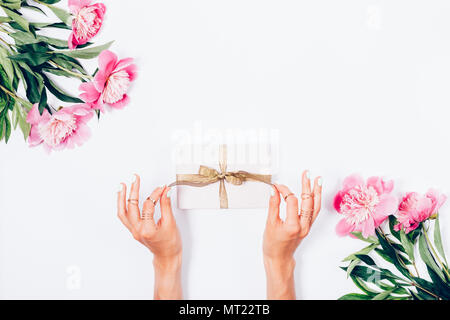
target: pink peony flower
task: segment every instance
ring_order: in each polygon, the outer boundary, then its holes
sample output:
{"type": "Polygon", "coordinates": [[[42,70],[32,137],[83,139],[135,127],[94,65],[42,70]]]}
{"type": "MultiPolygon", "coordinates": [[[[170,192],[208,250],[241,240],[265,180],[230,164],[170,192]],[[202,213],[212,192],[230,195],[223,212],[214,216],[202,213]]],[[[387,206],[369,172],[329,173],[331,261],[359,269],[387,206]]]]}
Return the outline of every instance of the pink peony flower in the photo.
{"type": "Polygon", "coordinates": [[[31,131],[28,139],[29,145],[33,147],[43,144],[44,148],[49,152],[53,150],[60,150],[66,148],[72,148],[76,145],[80,145],[90,137],[90,130],[86,123],[93,117],[93,112],[89,106],[82,104],[64,108],[51,115],[46,109],[41,116],[36,103],[27,115],[27,122],[31,124],[31,131]]]}
{"type": "Polygon", "coordinates": [[[398,213],[396,216],[399,223],[393,227],[396,231],[405,230],[405,233],[409,233],[417,228],[421,222],[425,221],[437,212],[446,200],[446,196],[438,193],[436,190],[430,189],[424,196],[415,192],[407,193],[403,198],[398,208],[398,213]]]}
{"type": "Polygon", "coordinates": [[[97,34],[101,28],[106,10],[105,4],[99,3],[90,5],[93,0],[70,0],[68,1],[70,11],[74,17],[72,21],[72,32],[69,38],[68,45],[70,49],[75,49],[79,45],[85,44],[97,34]]]}
{"type": "Polygon", "coordinates": [[[92,82],[81,83],[80,90],[84,92],[79,96],[93,108],[103,111],[103,105],[106,104],[114,108],[120,109],[127,105],[129,101],[127,94],[126,95],[132,81],[134,81],[137,75],[137,69],[132,58],[118,60],[117,56],[112,51],[104,50],[99,57],[99,70],[92,82]]]}
{"type": "Polygon", "coordinates": [[[397,209],[397,199],[390,194],[393,189],[393,181],[384,182],[380,177],[370,177],[365,184],[363,178],[358,175],[352,175],[345,179],[343,185],[343,189],[338,192],[334,199],[334,208],[338,213],[343,215],[343,219],[338,224],[336,228],[337,234],[341,236],[347,235],[353,232],[362,232],[362,235],[366,238],[375,234],[375,229],[379,226],[386,220],[388,216],[394,214],[397,209]]]}

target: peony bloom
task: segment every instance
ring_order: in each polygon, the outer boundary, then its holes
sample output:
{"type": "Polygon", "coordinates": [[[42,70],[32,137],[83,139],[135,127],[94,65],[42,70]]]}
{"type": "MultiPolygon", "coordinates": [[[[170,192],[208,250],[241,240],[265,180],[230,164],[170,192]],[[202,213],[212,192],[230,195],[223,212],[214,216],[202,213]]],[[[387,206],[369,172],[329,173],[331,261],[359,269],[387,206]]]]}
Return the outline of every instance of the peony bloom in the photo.
{"type": "Polygon", "coordinates": [[[398,213],[396,216],[399,223],[393,227],[396,231],[405,230],[405,233],[409,233],[417,228],[421,222],[425,221],[437,212],[446,200],[446,196],[438,193],[436,190],[431,189],[424,195],[422,195],[414,192],[408,193],[404,196],[398,208],[398,213]]]}
{"type": "Polygon", "coordinates": [[[53,150],[60,150],[66,148],[72,148],[76,145],[81,145],[90,135],[90,130],[86,123],[93,117],[93,112],[89,106],[82,104],[69,107],[63,108],[51,115],[46,109],[41,116],[36,103],[27,116],[27,122],[31,124],[31,131],[28,141],[30,146],[34,147],[43,144],[44,148],[49,152],[53,150]]]}
{"type": "Polygon", "coordinates": [[[362,232],[362,235],[366,238],[375,234],[375,229],[390,215],[394,214],[397,209],[397,199],[390,194],[393,189],[393,181],[385,182],[379,177],[370,177],[365,184],[363,178],[358,175],[352,175],[345,179],[343,185],[343,189],[338,192],[334,199],[334,208],[339,214],[343,215],[343,219],[339,222],[336,228],[337,234],[341,236],[347,235],[353,232],[362,232]]]}
{"type": "Polygon", "coordinates": [[[94,78],[92,82],[81,83],[80,90],[84,92],[79,96],[93,108],[103,111],[103,105],[106,104],[114,108],[123,108],[129,101],[127,94],[126,95],[132,81],[136,78],[137,70],[132,58],[118,60],[117,56],[112,51],[104,50],[99,57],[99,70],[94,78]]]}
{"type": "Polygon", "coordinates": [[[85,44],[97,34],[101,28],[106,10],[105,4],[99,3],[90,5],[93,0],[70,0],[68,1],[70,11],[74,17],[72,21],[72,32],[69,38],[68,45],[70,49],[75,49],[79,45],[85,44]]]}

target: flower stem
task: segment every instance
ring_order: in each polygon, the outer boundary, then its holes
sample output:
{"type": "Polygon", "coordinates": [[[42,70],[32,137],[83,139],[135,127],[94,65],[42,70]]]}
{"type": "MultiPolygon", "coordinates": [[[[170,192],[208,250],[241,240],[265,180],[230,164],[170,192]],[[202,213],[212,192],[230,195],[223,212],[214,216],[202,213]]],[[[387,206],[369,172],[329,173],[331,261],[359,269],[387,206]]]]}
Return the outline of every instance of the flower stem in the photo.
{"type": "Polygon", "coordinates": [[[24,105],[30,109],[32,108],[32,106],[30,102],[23,99],[18,96],[12,92],[1,85],[0,84],[0,89],[10,96],[10,97],[14,98],[14,99],[19,101],[24,105]]]}
{"type": "Polygon", "coordinates": [[[92,80],[93,78],[92,76],[80,74],[72,71],[68,69],[61,66],[53,61],[49,61],[49,62],[52,66],[64,71],[72,75],[81,79],[86,80],[84,79],[92,80]]]}
{"type": "MultiPolygon", "coordinates": [[[[403,261],[397,252],[397,251],[392,245],[392,243],[381,228],[382,227],[378,227],[378,229],[387,242],[393,247],[393,249],[398,261],[399,261],[402,266],[403,267],[407,270],[411,277],[415,277],[414,276],[409,269],[404,263],[403,261]]],[[[417,272],[417,267],[416,270],[417,272]]]]}
{"type": "Polygon", "coordinates": [[[442,299],[442,298],[435,294],[429,291],[417,284],[413,282],[410,283],[410,284],[422,290],[438,299],[442,299]]]}
{"type": "Polygon", "coordinates": [[[449,279],[450,279],[450,275],[448,270],[439,257],[439,256],[435,250],[428,236],[427,230],[426,229],[424,225],[423,227],[424,235],[429,248],[431,249],[435,257],[443,269],[449,279]]]}
{"type": "Polygon", "coordinates": [[[420,277],[420,275],[416,265],[415,261],[412,261],[412,263],[417,274],[417,277],[420,277]]]}

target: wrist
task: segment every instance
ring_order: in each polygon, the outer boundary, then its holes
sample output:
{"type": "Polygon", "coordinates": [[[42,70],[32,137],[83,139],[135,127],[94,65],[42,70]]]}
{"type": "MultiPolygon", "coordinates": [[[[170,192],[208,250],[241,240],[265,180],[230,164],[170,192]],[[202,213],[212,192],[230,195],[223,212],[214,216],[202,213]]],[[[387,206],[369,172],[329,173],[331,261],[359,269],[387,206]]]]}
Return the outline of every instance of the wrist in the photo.
{"type": "Polygon", "coordinates": [[[163,300],[170,299],[182,299],[181,278],[181,273],[182,257],[181,253],[174,256],[165,257],[155,256],[153,260],[154,269],[155,275],[154,294],[154,298],[158,300],[163,299],[163,300]]]}
{"type": "Polygon", "coordinates": [[[287,276],[293,274],[295,267],[296,263],[294,258],[292,257],[281,258],[279,257],[271,257],[264,255],[264,264],[266,272],[271,274],[278,275],[282,275],[287,276]]]}
{"type": "Polygon", "coordinates": [[[293,257],[287,258],[273,258],[264,256],[264,264],[266,273],[267,283],[267,298],[271,300],[274,299],[280,299],[284,300],[289,299],[295,299],[295,288],[294,277],[295,261],[293,257]]]}
{"type": "Polygon", "coordinates": [[[181,270],[182,260],[182,254],[181,252],[177,254],[172,256],[159,256],[155,255],[153,260],[153,264],[155,272],[162,275],[167,274],[167,275],[179,272],[181,270]]]}

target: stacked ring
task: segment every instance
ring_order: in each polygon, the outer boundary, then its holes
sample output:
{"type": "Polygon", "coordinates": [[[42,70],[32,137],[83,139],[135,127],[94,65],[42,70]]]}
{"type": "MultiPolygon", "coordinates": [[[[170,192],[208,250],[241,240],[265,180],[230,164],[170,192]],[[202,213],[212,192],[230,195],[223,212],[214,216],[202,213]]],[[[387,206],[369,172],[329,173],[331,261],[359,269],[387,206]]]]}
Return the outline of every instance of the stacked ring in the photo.
{"type": "Polygon", "coordinates": [[[285,201],[287,201],[287,199],[291,196],[295,196],[295,194],[294,193],[291,193],[287,194],[284,198],[285,201]]]}
{"type": "Polygon", "coordinates": [[[313,194],[311,193],[302,193],[301,195],[301,199],[304,200],[312,199],[313,198],[313,194]]]}
{"type": "Polygon", "coordinates": [[[149,220],[151,219],[152,213],[149,211],[143,211],[142,214],[142,219],[145,220],[149,220]]]}
{"type": "Polygon", "coordinates": [[[300,216],[306,218],[310,220],[312,219],[313,211],[315,210],[311,209],[307,210],[305,209],[301,209],[300,212],[300,216]]]}
{"type": "Polygon", "coordinates": [[[128,199],[128,202],[132,204],[138,205],[139,204],[139,200],[137,199],[128,199]]]}

